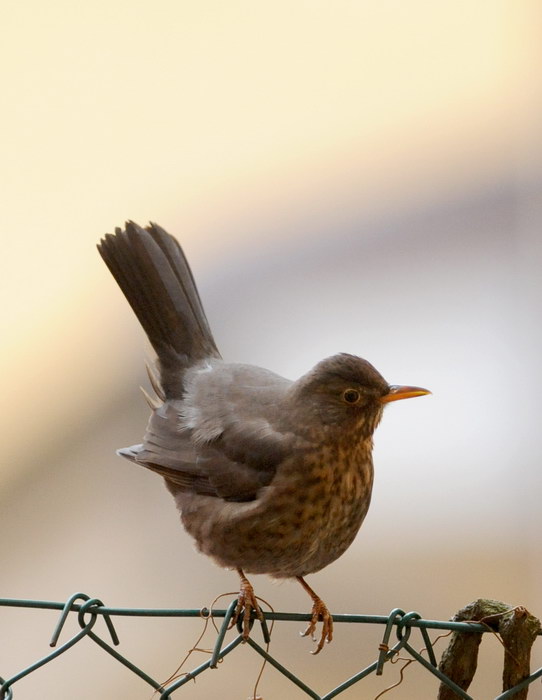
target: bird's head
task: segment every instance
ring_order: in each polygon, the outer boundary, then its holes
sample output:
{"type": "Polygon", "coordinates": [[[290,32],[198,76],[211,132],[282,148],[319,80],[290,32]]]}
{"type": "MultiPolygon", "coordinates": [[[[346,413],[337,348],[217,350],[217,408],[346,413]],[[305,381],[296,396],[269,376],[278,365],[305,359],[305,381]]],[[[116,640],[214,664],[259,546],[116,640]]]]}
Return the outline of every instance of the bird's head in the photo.
{"type": "Polygon", "coordinates": [[[429,394],[428,390],[419,387],[409,386],[389,385],[379,372],[367,361],[357,356],[341,353],[325,359],[320,362],[308,373],[295,382],[293,387],[296,403],[299,408],[303,407],[322,424],[352,431],[363,439],[371,436],[380,421],[385,405],[392,401],[429,394]]]}

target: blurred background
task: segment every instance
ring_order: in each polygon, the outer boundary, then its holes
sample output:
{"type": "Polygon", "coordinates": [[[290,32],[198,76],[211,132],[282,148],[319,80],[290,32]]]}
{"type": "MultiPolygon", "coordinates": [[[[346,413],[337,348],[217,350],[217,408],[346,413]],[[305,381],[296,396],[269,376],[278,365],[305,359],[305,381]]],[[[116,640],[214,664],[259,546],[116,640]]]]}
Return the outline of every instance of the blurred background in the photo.
{"type": "MultiPolygon", "coordinates": [[[[294,379],[324,356],[343,350],[368,358],[390,382],[428,386],[434,396],[389,406],[375,439],[376,479],[372,507],[357,540],[341,560],[308,579],[334,612],[387,614],[394,606],[444,620],[476,597],[495,598],[542,615],[540,422],[542,154],[541,7],[536,0],[423,1],[303,0],[246,1],[97,0],[92,3],[22,0],[3,5],[0,50],[2,71],[1,192],[3,339],[0,345],[4,412],[0,477],[0,596],[63,601],[79,589],[111,606],[200,608],[238,585],[236,576],[197,554],[160,479],[115,456],[114,449],[140,441],[149,414],[138,385],[144,384],[145,337],[94,247],[100,236],[127,220],[156,221],[179,238],[192,265],[217,342],[227,360],[252,362],[294,379]]],[[[14,686],[15,698],[150,698],[149,688],[88,641],[14,686]]],[[[375,659],[382,629],[337,625],[335,641],[315,660],[310,642],[297,637],[301,624],[276,625],[270,651],[322,694],[375,659]]],[[[199,636],[200,621],[119,619],[120,650],[159,680],[165,680],[199,636]]],[[[57,613],[0,608],[0,675],[8,678],[46,653],[57,613]]],[[[195,698],[248,698],[259,669],[259,660],[246,646],[177,695],[195,698]]],[[[255,576],[256,591],[278,610],[308,612],[311,603],[298,585],[255,576]]],[[[502,650],[496,639],[486,638],[473,696],[494,697],[499,691],[502,650]]],[[[392,698],[436,697],[436,682],[412,665],[392,698]]],[[[259,687],[264,698],[305,697],[269,667],[259,687]]],[[[344,698],[370,698],[398,679],[398,667],[386,666],[385,675],[345,692],[344,698]]],[[[542,665],[541,642],[537,642],[532,668],[542,665]]],[[[213,646],[213,633],[200,646],[213,646]]]]}

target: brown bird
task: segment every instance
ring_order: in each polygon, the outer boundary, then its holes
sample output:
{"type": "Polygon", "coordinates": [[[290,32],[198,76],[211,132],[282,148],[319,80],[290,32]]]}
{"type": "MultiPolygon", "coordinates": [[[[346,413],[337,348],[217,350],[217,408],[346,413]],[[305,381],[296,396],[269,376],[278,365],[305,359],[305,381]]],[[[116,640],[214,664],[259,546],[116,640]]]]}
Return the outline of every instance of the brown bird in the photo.
{"type": "Polygon", "coordinates": [[[119,454],[163,476],[181,514],[182,523],[199,548],[221,566],[236,569],[242,583],[234,620],[243,612],[243,637],[248,639],[251,611],[263,620],[254,592],[244,572],[297,579],[313,600],[311,620],[304,634],[313,637],[319,620],[324,623],[315,654],[333,636],[333,619],[326,606],[303,578],[323,568],[343,554],[355,538],[369,507],[373,482],[372,437],[387,402],[431,393],[424,389],[410,386],[390,386],[370,363],[354,355],[341,353],[323,360],[295,383],[260,367],[224,362],[213,339],[190,268],[178,241],[154,223],[144,229],[129,221],[125,229],[105,236],[98,245],[100,253],[134,311],[157,354],[157,374],[148,372],[158,399],[147,397],[153,409],[142,444],[119,450],[119,454]]]}

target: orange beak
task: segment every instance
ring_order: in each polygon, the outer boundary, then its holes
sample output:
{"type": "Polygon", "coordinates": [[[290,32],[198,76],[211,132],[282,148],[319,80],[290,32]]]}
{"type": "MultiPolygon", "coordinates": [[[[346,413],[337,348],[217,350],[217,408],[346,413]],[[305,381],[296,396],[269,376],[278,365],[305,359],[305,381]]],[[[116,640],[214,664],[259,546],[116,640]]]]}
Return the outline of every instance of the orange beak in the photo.
{"type": "Polygon", "coordinates": [[[389,388],[389,393],[380,398],[380,402],[385,404],[393,401],[431,394],[429,390],[423,388],[412,386],[391,385],[389,388]]]}

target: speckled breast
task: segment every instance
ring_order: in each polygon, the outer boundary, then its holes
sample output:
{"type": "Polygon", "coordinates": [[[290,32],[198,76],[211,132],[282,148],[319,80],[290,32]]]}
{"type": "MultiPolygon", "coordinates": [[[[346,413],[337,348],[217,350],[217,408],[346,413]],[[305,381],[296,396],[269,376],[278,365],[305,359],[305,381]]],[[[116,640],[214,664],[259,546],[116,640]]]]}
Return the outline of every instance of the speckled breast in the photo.
{"type": "Polygon", "coordinates": [[[182,513],[183,524],[196,541],[200,550],[213,558],[222,566],[242,569],[247,573],[265,573],[275,577],[303,576],[321,569],[342,555],[355,538],[369,507],[373,481],[373,467],[369,450],[339,455],[321,449],[317,452],[304,455],[301,470],[296,463],[283,464],[270,486],[264,488],[257,500],[246,503],[225,502],[206,496],[183,498],[183,494],[179,494],[177,501],[182,513]]]}

